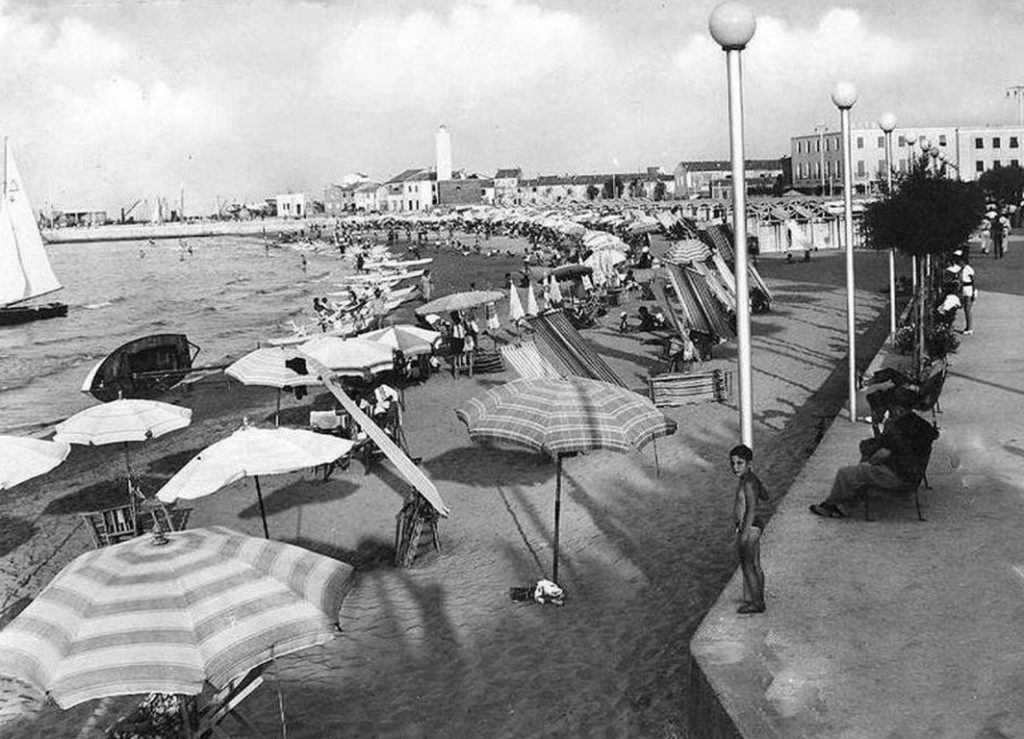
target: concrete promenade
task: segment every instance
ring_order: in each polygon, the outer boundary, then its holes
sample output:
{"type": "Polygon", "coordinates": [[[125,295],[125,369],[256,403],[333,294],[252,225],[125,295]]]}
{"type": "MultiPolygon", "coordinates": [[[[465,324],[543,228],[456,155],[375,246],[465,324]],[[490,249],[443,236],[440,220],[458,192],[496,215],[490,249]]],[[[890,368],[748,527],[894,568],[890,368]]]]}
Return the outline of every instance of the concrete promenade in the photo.
{"type": "Polygon", "coordinates": [[[870,425],[838,417],[774,514],[762,539],[768,613],[752,616],[737,615],[742,582],[737,572],[691,642],[695,683],[691,717],[695,735],[710,737],[834,737],[844,739],[935,737],[1024,737],[1024,306],[1024,241],[1014,238],[1004,261],[978,254],[973,259],[981,292],[975,305],[975,334],[963,338],[959,352],[952,355],[938,419],[941,435],[935,445],[928,474],[933,489],[921,491],[925,522],[918,522],[912,499],[873,499],[870,522],[859,508],[847,519],[822,519],[808,513],[808,506],[826,497],[836,468],[857,461],[857,441],[870,435],[870,425]]]}

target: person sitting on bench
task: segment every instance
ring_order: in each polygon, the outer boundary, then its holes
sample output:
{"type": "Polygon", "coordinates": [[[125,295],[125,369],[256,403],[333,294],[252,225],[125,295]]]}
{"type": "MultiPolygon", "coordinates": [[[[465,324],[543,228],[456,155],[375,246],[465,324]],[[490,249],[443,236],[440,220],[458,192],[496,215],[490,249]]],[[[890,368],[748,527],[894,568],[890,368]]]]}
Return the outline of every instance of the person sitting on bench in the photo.
{"type": "Polygon", "coordinates": [[[810,505],[810,511],[816,515],[829,518],[843,518],[846,514],[839,506],[852,503],[863,497],[869,489],[897,492],[903,492],[920,480],[932,442],[938,437],[938,430],[911,410],[917,399],[917,394],[905,388],[895,388],[886,393],[889,415],[881,434],[861,443],[862,460],[859,464],[842,467],[836,473],[831,491],[824,501],[810,505]]]}
{"type": "Polygon", "coordinates": [[[642,331],[653,331],[663,327],[663,325],[660,325],[655,317],[646,306],[640,306],[638,310],[640,323],[637,330],[642,331]]]}

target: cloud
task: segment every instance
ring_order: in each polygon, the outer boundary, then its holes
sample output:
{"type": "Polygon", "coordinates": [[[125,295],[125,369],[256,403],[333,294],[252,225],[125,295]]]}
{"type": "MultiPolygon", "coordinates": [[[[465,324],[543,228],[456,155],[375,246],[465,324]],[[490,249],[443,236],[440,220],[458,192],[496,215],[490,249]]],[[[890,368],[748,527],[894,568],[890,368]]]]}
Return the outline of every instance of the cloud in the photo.
{"type": "MultiPolygon", "coordinates": [[[[828,98],[837,81],[848,80],[857,85],[860,94],[859,109],[869,108],[876,116],[882,93],[888,91],[894,80],[909,74],[923,53],[915,41],[871,28],[857,10],[833,8],[824,11],[812,24],[796,24],[774,16],[759,16],[756,34],[743,54],[745,123],[748,133],[748,152],[780,154],[788,150],[788,137],[813,125],[817,116],[832,115],[836,112],[828,98]]],[[[694,124],[724,126],[725,65],[723,52],[706,33],[692,35],[674,55],[673,62],[691,79],[690,94],[703,103],[704,115],[694,117],[694,124]],[[710,88],[699,83],[712,80],[710,88]],[[707,113],[716,110],[713,118],[707,113]]]]}

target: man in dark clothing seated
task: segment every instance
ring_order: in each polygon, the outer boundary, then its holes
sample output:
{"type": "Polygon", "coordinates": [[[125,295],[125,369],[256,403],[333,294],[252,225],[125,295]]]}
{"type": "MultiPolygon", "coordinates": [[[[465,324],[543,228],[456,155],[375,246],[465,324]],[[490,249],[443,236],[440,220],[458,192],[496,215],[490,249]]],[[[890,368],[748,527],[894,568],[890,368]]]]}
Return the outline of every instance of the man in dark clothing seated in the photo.
{"type": "Polygon", "coordinates": [[[911,410],[917,398],[917,394],[907,388],[896,388],[887,392],[889,416],[880,435],[861,443],[862,460],[859,464],[843,467],[837,471],[831,491],[824,501],[810,506],[810,512],[823,517],[840,518],[846,515],[839,506],[857,501],[870,489],[901,492],[918,481],[923,474],[932,442],[938,437],[938,430],[911,410]]]}

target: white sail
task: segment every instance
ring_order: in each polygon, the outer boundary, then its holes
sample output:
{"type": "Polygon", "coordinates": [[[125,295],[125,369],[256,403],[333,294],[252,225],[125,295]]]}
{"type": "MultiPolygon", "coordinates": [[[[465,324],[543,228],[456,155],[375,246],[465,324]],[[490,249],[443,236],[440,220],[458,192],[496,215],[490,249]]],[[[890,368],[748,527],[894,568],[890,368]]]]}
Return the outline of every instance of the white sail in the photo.
{"type": "Polygon", "coordinates": [[[0,203],[0,305],[15,303],[44,295],[62,287],[53,271],[46,253],[35,216],[9,146],[5,146],[6,160],[4,164],[5,180],[3,186],[3,197],[0,203]]]}

